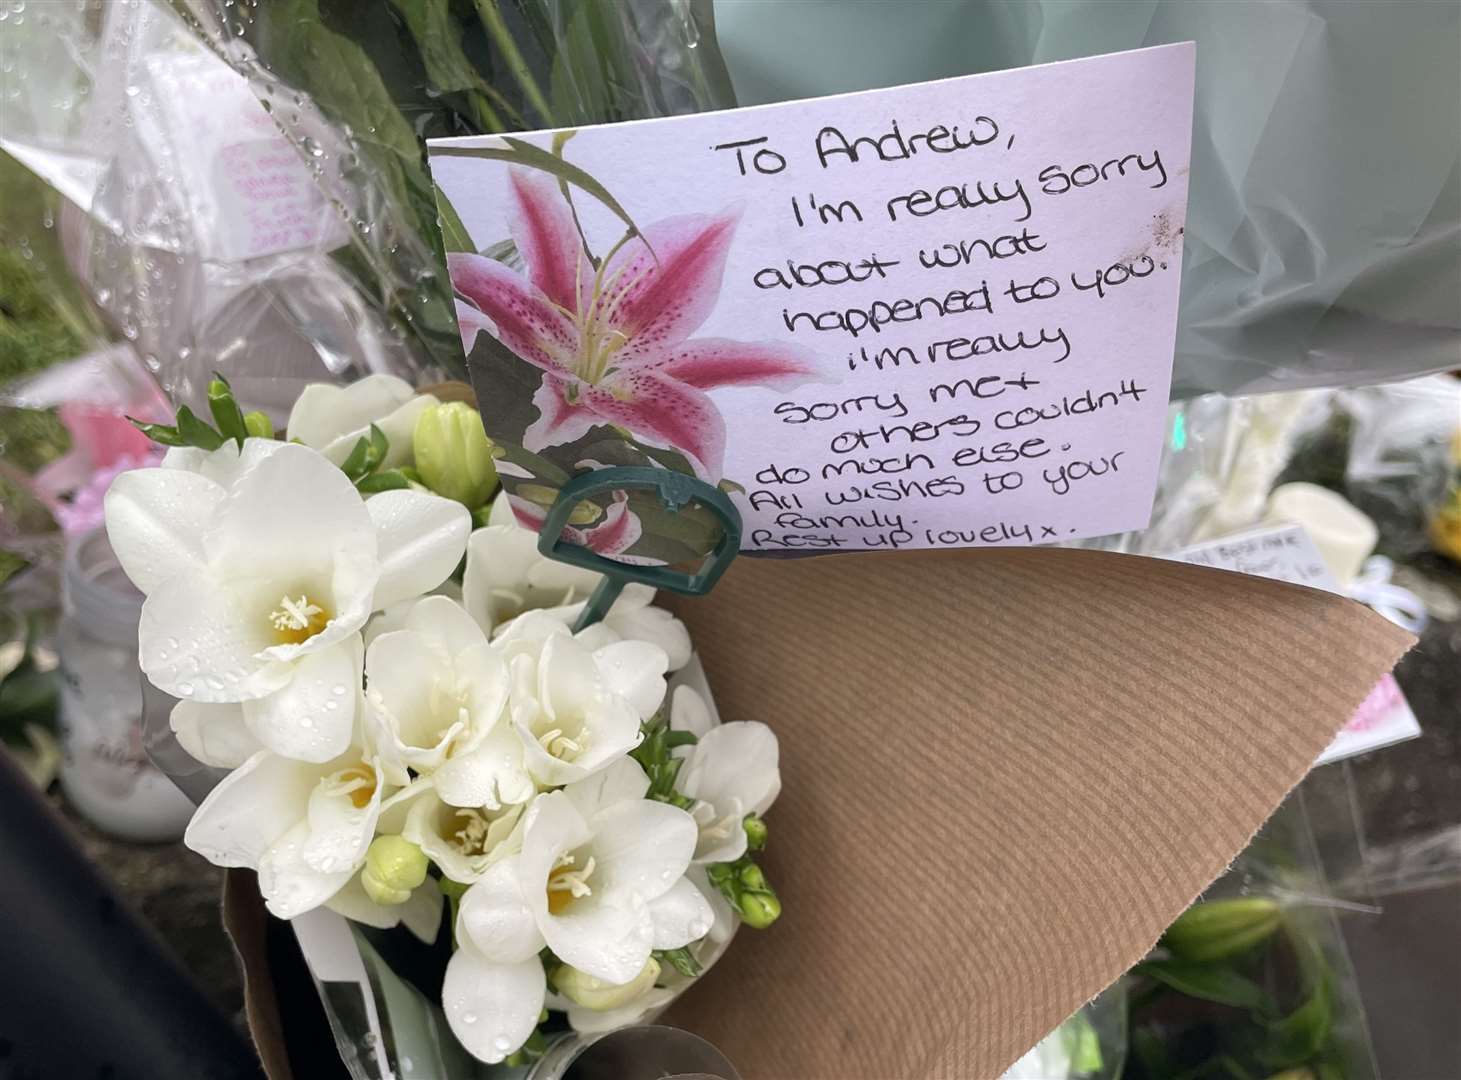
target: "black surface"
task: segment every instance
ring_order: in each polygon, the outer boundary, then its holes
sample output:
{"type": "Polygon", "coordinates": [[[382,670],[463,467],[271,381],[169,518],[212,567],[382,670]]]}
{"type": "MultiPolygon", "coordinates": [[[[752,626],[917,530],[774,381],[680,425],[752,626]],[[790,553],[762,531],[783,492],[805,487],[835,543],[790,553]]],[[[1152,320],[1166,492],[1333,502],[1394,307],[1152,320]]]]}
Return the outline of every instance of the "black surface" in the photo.
{"type": "Polygon", "coordinates": [[[150,929],[129,910],[86,857],[52,807],[4,753],[0,755],[0,1029],[0,1080],[257,1080],[263,1075],[251,1048],[189,978],[150,929]]]}

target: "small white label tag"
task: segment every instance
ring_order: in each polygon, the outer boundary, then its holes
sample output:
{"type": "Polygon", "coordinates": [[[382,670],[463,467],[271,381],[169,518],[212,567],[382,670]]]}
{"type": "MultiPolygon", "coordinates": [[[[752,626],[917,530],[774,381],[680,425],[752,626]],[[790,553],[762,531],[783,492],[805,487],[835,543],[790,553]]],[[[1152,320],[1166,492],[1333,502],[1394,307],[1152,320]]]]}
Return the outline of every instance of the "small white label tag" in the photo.
{"type": "Polygon", "coordinates": [[[157,106],[165,119],[168,156],[162,167],[173,170],[190,203],[202,256],[231,262],[302,249],[332,250],[349,240],[339,212],[327,202],[299,154],[253,94],[245,78],[211,55],[167,53],[148,62],[157,106]]]}

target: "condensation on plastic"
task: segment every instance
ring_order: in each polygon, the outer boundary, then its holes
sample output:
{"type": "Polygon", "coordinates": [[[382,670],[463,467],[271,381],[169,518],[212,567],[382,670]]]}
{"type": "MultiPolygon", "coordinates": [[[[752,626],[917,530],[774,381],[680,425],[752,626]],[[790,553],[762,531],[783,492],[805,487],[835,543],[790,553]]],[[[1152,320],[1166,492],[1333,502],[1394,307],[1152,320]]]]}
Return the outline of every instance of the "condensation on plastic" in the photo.
{"type": "Polygon", "coordinates": [[[1451,450],[1461,424],[1461,379],[1435,376],[1398,384],[1345,390],[1334,397],[1334,419],[1348,431],[1347,452],[1344,456],[1343,489],[1350,501],[1378,522],[1381,532],[1379,550],[1394,558],[1408,558],[1430,549],[1425,527],[1444,498],[1455,470],[1451,450]]]}
{"type": "Polygon", "coordinates": [[[282,420],[303,383],[391,371],[420,384],[465,376],[422,139],[430,136],[656,116],[733,105],[705,0],[540,0],[510,5],[484,0],[469,18],[444,0],[357,7],[339,0],[121,0],[32,5],[0,0],[6,119],[0,145],[67,198],[61,224],[71,268],[116,330],[136,346],[175,402],[200,406],[213,370],[228,373],[242,402],[282,420]]]}
{"type": "Polygon", "coordinates": [[[1173,399],[1384,382],[1461,366],[1461,17],[1458,4],[1286,0],[1263,4],[1167,0],[806,0],[778,5],[752,0],[715,0],[718,36],[740,101],[751,104],[894,85],[1188,40],[1197,45],[1197,90],[1180,319],[1173,384],[1173,399]]]}
{"type": "Polygon", "coordinates": [[[453,6],[444,0],[359,6],[339,0],[285,0],[265,4],[215,0],[173,0],[196,34],[249,83],[284,135],[298,148],[326,199],[343,215],[351,243],[339,260],[356,293],[397,330],[418,384],[466,376],[442,249],[434,191],[422,154],[422,140],[435,136],[532,129],[669,115],[731,105],[730,86],[716,49],[706,0],[535,0],[511,5],[485,0],[474,7],[453,6]]]}
{"type": "Polygon", "coordinates": [[[330,255],[348,236],[336,210],[322,197],[245,82],[201,46],[170,12],[144,0],[120,0],[103,5],[35,5],[8,18],[6,63],[12,92],[0,145],[66,197],[59,223],[69,267],[117,332],[133,344],[174,400],[199,406],[212,370],[228,370],[243,402],[281,419],[306,381],[351,379],[372,371],[412,372],[414,362],[396,330],[355,290],[330,255]]]}
{"type": "Polygon", "coordinates": [[[1260,522],[1271,488],[1290,461],[1297,440],[1324,416],[1333,391],[1310,390],[1236,398],[1213,393],[1170,405],[1151,520],[1146,529],[1063,545],[1146,555],[1165,555],[1184,547],[1241,531],[1260,522]]]}

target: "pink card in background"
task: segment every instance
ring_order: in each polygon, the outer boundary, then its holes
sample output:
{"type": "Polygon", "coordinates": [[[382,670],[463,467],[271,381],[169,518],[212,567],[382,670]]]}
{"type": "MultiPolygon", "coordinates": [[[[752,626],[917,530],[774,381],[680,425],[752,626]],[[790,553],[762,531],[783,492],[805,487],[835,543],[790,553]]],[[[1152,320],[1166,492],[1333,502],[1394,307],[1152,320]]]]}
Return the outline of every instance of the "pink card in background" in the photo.
{"type": "MultiPolygon", "coordinates": [[[[505,450],[508,487],[530,517],[571,474],[603,465],[648,464],[691,472],[732,492],[744,519],[743,548],[805,551],[1049,543],[1140,528],[1148,522],[1163,437],[1177,314],[1193,101],[1194,45],[1186,43],[1017,70],[750,109],[521,136],[438,140],[429,144],[461,319],[487,431],[505,450]]],[[[603,553],[658,558],[643,505],[622,498],[587,528],[585,543],[603,553]]]]}

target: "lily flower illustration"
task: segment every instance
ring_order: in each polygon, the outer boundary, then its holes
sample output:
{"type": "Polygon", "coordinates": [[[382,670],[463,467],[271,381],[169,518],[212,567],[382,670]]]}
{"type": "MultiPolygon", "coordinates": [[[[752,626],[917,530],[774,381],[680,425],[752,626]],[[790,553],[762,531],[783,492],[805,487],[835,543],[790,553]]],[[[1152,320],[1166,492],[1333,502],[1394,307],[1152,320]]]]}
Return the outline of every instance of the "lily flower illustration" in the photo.
{"type": "MultiPolygon", "coordinates": [[[[526,278],[499,261],[466,252],[448,256],[454,289],[493,324],[500,342],[545,373],[533,400],[541,416],[526,431],[523,444],[531,451],[572,442],[597,425],[619,425],[648,442],[683,452],[701,478],[714,482],[722,476],[726,423],[705,390],[733,386],[797,386],[816,377],[812,353],[794,344],[690,337],[707,320],[715,305],[739,213],[693,214],[664,219],[621,241],[596,268],[586,255],[570,209],[551,176],[515,167],[509,170],[507,212],[509,231],[527,267],[526,278]]],[[[472,337],[483,324],[472,317],[472,337]]]]}

